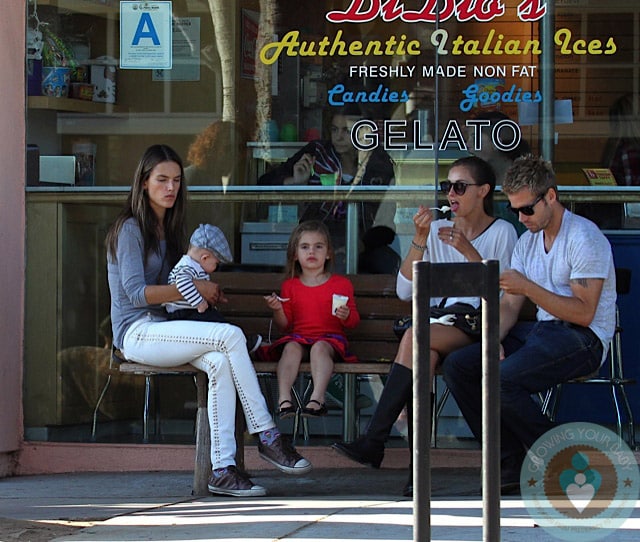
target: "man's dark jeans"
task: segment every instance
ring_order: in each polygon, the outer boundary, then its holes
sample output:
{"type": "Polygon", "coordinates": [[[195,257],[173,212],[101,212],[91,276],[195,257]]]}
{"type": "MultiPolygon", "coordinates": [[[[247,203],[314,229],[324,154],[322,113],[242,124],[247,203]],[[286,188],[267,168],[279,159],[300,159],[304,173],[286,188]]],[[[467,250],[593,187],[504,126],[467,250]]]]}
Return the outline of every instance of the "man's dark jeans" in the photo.
{"type": "MultiPolygon", "coordinates": [[[[517,322],[503,342],[506,358],[500,362],[501,437],[502,459],[514,456],[522,457],[535,441],[555,425],[542,412],[532,395],[574,378],[590,374],[597,370],[601,363],[603,351],[602,343],[590,329],[561,321],[517,322]]],[[[444,378],[475,437],[481,442],[482,436],[482,391],[481,386],[482,364],[482,352],[480,342],[450,353],[443,362],[444,378]]]]}

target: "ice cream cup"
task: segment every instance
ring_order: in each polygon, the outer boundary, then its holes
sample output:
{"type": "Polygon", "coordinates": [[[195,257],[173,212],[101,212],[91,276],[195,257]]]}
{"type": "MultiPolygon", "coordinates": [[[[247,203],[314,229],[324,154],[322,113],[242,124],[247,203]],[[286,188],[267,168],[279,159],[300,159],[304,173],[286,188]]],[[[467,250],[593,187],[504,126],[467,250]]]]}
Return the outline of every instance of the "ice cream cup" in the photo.
{"type": "Polygon", "coordinates": [[[347,296],[342,295],[338,294],[333,294],[332,309],[332,314],[335,315],[338,308],[346,305],[348,301],[349,297],[347,296]]]}

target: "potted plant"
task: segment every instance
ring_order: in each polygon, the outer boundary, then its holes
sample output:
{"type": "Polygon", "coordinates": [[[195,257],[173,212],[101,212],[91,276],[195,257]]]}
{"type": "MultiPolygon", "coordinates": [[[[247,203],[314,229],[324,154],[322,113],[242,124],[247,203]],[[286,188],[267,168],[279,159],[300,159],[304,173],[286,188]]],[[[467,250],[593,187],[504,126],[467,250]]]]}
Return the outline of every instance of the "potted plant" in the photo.
{"type": "Polygon", "coordinates": [[[76,64],[73,53],[69,45],[56,34],[45,26],[43,28],[43,42],[42,57],[43,61],[42,76],[42,94],[46,96],[55,97],[67,97],[69,93],[71,72],[76,66],[76,64]]]}

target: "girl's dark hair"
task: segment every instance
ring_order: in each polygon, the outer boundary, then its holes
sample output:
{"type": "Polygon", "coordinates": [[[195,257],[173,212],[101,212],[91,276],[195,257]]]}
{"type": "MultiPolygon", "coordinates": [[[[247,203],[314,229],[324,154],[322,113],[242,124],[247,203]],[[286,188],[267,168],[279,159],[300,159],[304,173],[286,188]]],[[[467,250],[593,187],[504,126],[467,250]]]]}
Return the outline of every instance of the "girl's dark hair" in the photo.
{"type": "Polygon", "coordinates": [[[493,197],[496,185],[496,178],[492,167],[484,160],[476,156],[468,156],[457,159],[450,165],[449,170],[455,167],[465,167],[469,171],[472,181],[479,185],[488,184],[490,189],[484,199],[483,205],[485,213],[490,216],[493,216],[493,197]]]}
{"type": "Polygon", "coordinates": [[[288,243],[287,252],[287,261],[285,271],[286,278],[293,278],[302,275],[302,269],[299,263],[296,259],[296,255],[301,236],[305,233],[310,232],[317,232],[324,236],[326,240],[328,249],[327,254],[328,258],[324,261],[324,272],[330,272],[332,269],[334,252],[331,237],[329,231],[323,222],[316,220],[310,220],[299,223],[292,232],[288,243]]]}
{"type": "Polygon", "coordinates": [[[108,231],[105,242],[108,255],[115,261],[119,234],[125,221],[132,217],[136,220],[142,234],[144,242],[144,252],[145,262],[151,252],[160,252],[160,240],[158,236],[157,218],[150,205],[149,198],[144,186],[154,168],[159,164],[165,162],[174,162],[179,165],[182,181],[180,189],[177,194],[174,206],[166,211],[163,225],[167,249],[167,262],[171,267],[176,263],[186,248],[186,237],[185,218],[187,195],[187,190],[184,180],[184,172],[182,160],[172,148],[166,145],[158,144],[150,147],[145,151],[139,162],[135,172],[131,188],[124,207],[108,231]]]}

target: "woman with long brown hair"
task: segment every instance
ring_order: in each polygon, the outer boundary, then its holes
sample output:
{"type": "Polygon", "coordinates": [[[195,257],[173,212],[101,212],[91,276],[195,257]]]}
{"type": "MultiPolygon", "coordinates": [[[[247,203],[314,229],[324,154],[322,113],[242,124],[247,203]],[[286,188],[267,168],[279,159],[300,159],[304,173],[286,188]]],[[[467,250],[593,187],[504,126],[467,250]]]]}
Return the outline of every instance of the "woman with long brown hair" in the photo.
{"type": "MultiPolygon", "coordinates": [[[[211,493],[238,496],[261,496],[266,494],[265,488],[254,484],[246,474],[235,468],[235,419],[236,397],[240,399],[249,432],[259,436],[258,450],[261,457],[287,474],[304,474],[312,467],[280,434],[269,413],[247,350],[245,337],[240,328],[231,324],[174,320],[169,321],[161,304],[183,299],[176,285],[167,285],[168,271],[175,265],[185,248],[186,189],[182,161],[175,151],[166,145],[153,145],[146,150],[139,163],[126,204],[108,232],[106,240],[114,347],[132,361],[160,367],[168,367],[189,363],[208,374],[208,414],[211,433],[211,459],[213,471],[208,486],[211,493]]],[[[193,281],[200,294],[214,306],[221,297],[220,289],[211,281],[193,281]]]]}

